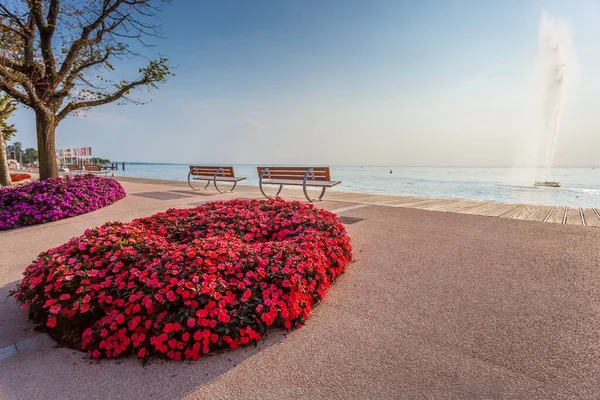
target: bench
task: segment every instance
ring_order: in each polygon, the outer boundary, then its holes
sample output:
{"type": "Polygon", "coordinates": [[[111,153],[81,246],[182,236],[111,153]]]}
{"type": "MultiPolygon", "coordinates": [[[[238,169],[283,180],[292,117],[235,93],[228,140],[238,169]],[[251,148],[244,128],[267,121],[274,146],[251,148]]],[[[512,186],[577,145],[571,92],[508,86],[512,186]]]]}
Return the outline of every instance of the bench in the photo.
{"type": "Polygon", "coordinates": [[[93,174],[107,174],[110,172],[108,171],[103,171],[101,165],[67,165],[70,174],[86,174],[84,173],[93,174]]]}
{"type": "Polygon", "coordinates": [[[111,171],[105,170],[104,171],[101,165],[97,165],[89,164],[91,165],[86,165],[84,166],[85,170],[85,172],[98,175],[99,174],[103,174],[105,175],[109,173],[111,171]]]}
{"type": "Polygon", "coordinates": [[[333,187],[341,183],[341,181],[333,181],[331,180],[329,167],[257,167],[259,179],[259,187],[262,194],[268,198],[274,196],[268,196],[263,189],[263,185],[279,185],[279,188],[275,196],[279,195],[284,185],[302,186],[305,197],[311,202],[321,201],[327,188],[333,187]],[[307,187],[314,187],[321,188],[321,194],[316,198],[311,198],[307,192],[307,187]]]}
{"type": "Polygon", "coordinates": [[[83,173],[84,171],[83,166],[81,165],[66,165],[67,168],[69,172],[69,174],[78,173],[83,173]]]}
{"type": "Polygon", "coordinates": [[[234,190],[238,182],[247,179],[244,177],[236,177],[232,166],[226,166],[222,167],[218,166],[189,166],[190,170],[188,174],[188,184],[194,191],[199,190],[192,185],[192,180],[206,180],[207,184],[204,188],[206,190],[212,181],[215,187],[220,193],[231,192],[234,190]],[[226,182],[233,183],[233,187],[228,191],[224,191],[219,188],[217,182],[226,182]]]}

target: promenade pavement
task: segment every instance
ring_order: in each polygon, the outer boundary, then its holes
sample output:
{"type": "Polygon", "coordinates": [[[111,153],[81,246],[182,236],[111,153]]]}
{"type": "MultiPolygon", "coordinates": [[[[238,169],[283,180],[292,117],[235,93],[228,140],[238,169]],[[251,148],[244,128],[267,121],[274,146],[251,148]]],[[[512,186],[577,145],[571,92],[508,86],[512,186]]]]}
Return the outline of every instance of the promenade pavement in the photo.
{"type": "Polygon", "coordinates": [[[329,201],[316,205],[361,220],[346,226],[353,243],[355,261],[333,286],[302,329],[285,334],[275,330],[257,345],[221,353],[192,362],[151,361],[144,367],[135,359],[92,361],[82,352],[58,347],[50,338],[35,331],[25,312],[7,294],[20,279],[25,268],[42,250],[59,245],[90,227],[112,220],[126,221],[174,207],[192,207],[207,201],[259,197],[255,189],[222,195],[213,190],[192,193],[182,184],[163,184],[141,180],[122,182],[129,196],[115,204],[89,214],[57,222],[0,233],[0,399],[276,399],[287,398],[314,399],[421,399],[523,399],[600,398],[600,230],[586,227],[403,208],[329,201]]]}

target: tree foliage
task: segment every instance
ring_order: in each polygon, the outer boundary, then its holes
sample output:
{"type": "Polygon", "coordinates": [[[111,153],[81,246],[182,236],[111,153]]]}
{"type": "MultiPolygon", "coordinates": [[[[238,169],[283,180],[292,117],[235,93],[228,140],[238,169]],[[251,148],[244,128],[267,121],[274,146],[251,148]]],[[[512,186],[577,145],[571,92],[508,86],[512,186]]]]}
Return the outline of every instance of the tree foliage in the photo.
{"type": "Polygon", "coordinates": [[[159,36],[156,14],[163,0],[13,0],[0,3],[0,88],[21,103],[32,108],[45,107],[57,114],[57,124],[69,114],[78,110],[109,103],[127,96],[136,87],[151,87],[165,80],[170,74],[166,58],[162,57],[149,61],[146,67],[140,68],[138,78],[133,80],[112,80],[98,73],[114,71],[113,60],[142,56],[128,43],[134,40],[147,47],[146,38],[159,36]]]}
{"type": "Polygon", "coordinates": [[[32,164],[38,161],[38,153],[36,149],[32,148],[26,148],[22,156],[22,160],[24,164],[32,164]]]}
{"type": "Polygon", "coordinates": [[[171,74],[166,58],[158,55],[152,60],[141,53],[153,47],[148,41],[161,36],[157,14],[168,0],[0,0],[0,89],[20,103],[35,110],[41,180],[58,175],[55,151],[55,128],[68,115],[97,106],[117,101],[142,103],[131,97],[133,89],[143,88],[150,89],[165,81],[171,74]],[[148,64],[138,69],[138,76],[130,80],[118,79],[115,70],[115,61],[134,58],[144,58],[148,64]]]}
{"type": "Polygon", "coordinates": [[[16,132],[16,129],[13,124],[8,124],[7,119],[13,114],[16,109],[16,105],[14,101],[8,96],[4,94],[0,94],[0,131],[2,134],[5,141],[9,140],[13,137],[16,132]]]}

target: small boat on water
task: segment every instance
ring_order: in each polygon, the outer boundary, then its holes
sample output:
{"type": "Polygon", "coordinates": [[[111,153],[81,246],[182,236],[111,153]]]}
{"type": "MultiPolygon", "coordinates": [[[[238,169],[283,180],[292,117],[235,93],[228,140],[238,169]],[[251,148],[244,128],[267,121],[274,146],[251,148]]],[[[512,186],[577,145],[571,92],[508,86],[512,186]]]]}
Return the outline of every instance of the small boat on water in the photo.
{"type": "Polygon", "coordinates": [[[561,187],[560,182],[556,181],[536,181],[534,184],[534,186],[553,187],[561,187]]]}

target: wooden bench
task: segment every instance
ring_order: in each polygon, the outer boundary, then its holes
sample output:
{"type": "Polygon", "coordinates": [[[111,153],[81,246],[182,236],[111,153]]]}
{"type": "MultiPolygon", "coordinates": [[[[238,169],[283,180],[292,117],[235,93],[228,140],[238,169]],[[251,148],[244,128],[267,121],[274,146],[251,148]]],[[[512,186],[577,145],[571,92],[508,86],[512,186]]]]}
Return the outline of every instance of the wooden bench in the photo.
{"type": "Polygon", "coordinates": [[[97,165],[89,164],[91,165],[86,165],[84,166],[85,170],[85,172],[98,175],[99,174],[103,174],[105,175],[109,173],[111,171],[105,170],[104,171],[101,165],[97,165]]]}
{"type": "Polygon", "coordinates": [[[66,165],[69,171],[69,174],[74,174],[72,173],[79,174],[80,174],[84,172],[83,166],[81,165],[66,165]]]}
{"type": "Polygon", "coordinates": [[[262,194],[267,198],[272,197],[267,195],[263,189],[263,185],[279,185],[279,188],[275,196],[279,195],[282,189],[283,185],[287,185],[302,186],[305,197],[311,202],[317,201],[321,201],[325,193],[326,189],[338,185],[342,181],[333,181],[331,180],[329,167],[257,167],[259,179],[259,187],[262,194]],[[321,194],[316,198],[311,198],[307,192],[307,187],[314,187],[321,188],[321,194]]]}
{"type": "Polygon", "coordinates": [[[235,188],[238,182],[247,179],[244,177],[236,177],[232,166],[227,166],[223,167],[217,166],[189,166],[190,170],[188,174],[188,185],[195,191],[199,189],[193,187],[192,182],[194,180],[205,180],[208,182],[204,188],[206,190],[212,181],[216,189],[221,193],[227,192],[220,189],[218,186],[217,182],[226,182],[233,183],[233,187],[228,192],[232,192],[235,188]]]}
{"type": "Polygon", "coordinates": [[[103,171],[101,165],[67,165],[70,174],[82,174],[86,173],[91,174],[107,174],[110,172],[108,171],[103,171]]]}

